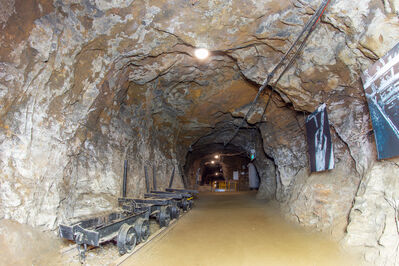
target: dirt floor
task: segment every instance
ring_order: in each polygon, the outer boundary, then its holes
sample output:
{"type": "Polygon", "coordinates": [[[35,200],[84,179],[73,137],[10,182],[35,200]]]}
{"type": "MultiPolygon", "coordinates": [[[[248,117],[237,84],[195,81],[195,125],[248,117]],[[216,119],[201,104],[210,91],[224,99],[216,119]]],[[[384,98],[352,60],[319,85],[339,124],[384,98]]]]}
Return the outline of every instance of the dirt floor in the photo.
{"type": "MultiPolygon", "coordinates": [[[[202,192],[193,209],[184,215],[164,234],[154,239],[141,249],[126,260],[122,265],[166,265],[268,265],[304,265],[308,266],[317,265],[362,265],[354,257],[343,253],[337,244],[328,240],[321,235],[307,232],[303,229],[287,223],[280,216],[278,210],[273,204],[267,204],[263,201],[255,200],[255,192],[231,193],[218,193],[202,192]]],[[[52,232],[44,233],[29,226],[6,220],[0,220],[0,265],[80,265],[76,248],[72,248],[63,254],[59,251],[74,247],[72,242],[61,240],[52,232]]],[[[88,250],[85,265],[112,265],[120,256],[115,244],[111,241],[100,247],[88,250]]],[[[151,228],[152,234],[159,229],[159,225],[151,219],[151,228]]]]}
{"type": "MultiPolygon", "coordinates": [[[[71,241],[60,239],[55,232],[44,232],[26,225],[4,219],[0,221],[0,266],[6,265],[21,266],[29,265],[42,266],[48,265],[55,266],[61,266],[65,265],[72,266],[78,266],[82,265],[80,261],[76,245],[71,241]]],[[[110,241],[97,248],[89,247],[84,264],[86,266],[109,265],[113,265],[116,260],[120,257],[115,241],[110,241]]],[[[157,232],[160,228],[156,221],[152,219],[150,221],[150,230],[151,234],[157,232]]]]}
{"type": "Polygon", "coordinates": [[[193,210],[179,220],[178,224],[160,240],[154,241],[128,259],[123,265],[285,265],[307,265],[362,265],[353,255],[344,254],[337,244],[328,240],[319,234],[311,233],[283,221],[275,207],[255,199],[254,193],[202,193],[193,210]]]}
{"type": "Polygon", "coordinates": [[[12,221],[2,219],[4,220],[0,220],[0,265],[60,265],[61,259],[59,252],[62,242],[52,233],[47,232],[45,233],[29,226],[12,221]]]}

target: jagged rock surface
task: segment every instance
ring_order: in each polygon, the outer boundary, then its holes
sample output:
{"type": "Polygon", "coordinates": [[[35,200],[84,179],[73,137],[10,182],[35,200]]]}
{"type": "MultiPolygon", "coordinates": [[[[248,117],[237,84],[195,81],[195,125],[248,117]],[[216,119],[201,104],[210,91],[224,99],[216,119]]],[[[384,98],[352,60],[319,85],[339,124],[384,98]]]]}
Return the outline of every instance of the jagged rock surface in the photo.
{"type": "MultiPolygon", "coordinates": [[[[129,195],[137,196],[144,192],[143,164],[156,165],[159,186],[165,187],[173,164],[184,165],[188,147],[207,134],[216,136],[208,141],[225,141],[233,132],[231,125],[244,115],[260,84],[292,43],[320,1],[163,1],[106,0],[84,1],[39,1],[5,0],[0,5],[0,160],[0,216],[46,229],[55,229],[58,223],[71,217],[116,207],[116,197],[120,194],[123,159],[129,159],[129,195]],[[207,61],[199,62],[193,58],[193,47],[204,46],[215,52],[207,61]],[[221,123],[227,126],[221,129],[215,126],[221,123]]],[[[373,198],[377,189],[381,195],[388,194],[391,202],[398,194],[389,187],[396,173],[383,175],[384,182],[378,181],[381,173],[391,173],[397,167],[389,162],[377,162],[371,125],[359,74],[395,45],[399,35],[398,3],[394,0],[367,0],[362,2],[339,0],[332,2],[296,63],[276,85],[277,91],[264,117],[262,109],[269,96],[262,95],[254,113],[248,119],[249,126],[260,129],[262,141],[255,141],[258,153],[257,168],[265,166],[259,198],[277,198],[288,217],[302,224],[330,232],[339,239],[348,225],[347,243],[362,247],[373,245],[373,254],[366,257],[377,264],[394,264],[390,248],[396,240],[391,233],[382,240],[372,231],[385,222],[384,232],[396,232],[390,216],[383,217],[374,211],[377,205],[393,215],[392,206],[381,196],[373,198]],[[321,102],[327,103],[334,143],[336,169],[322,174],[310,174],[307,161],[304,126],[304,115],[314,110],[321,102]],[[367,234],[359,232],[363,222],[377,218],[382,222],[371,224],[367,234]]],[[[235,141],[237,145],[246,139],[239,134],[235,141]]],[[[178,187],[183,185],[181,179],[176,178],[178,187]]]]}

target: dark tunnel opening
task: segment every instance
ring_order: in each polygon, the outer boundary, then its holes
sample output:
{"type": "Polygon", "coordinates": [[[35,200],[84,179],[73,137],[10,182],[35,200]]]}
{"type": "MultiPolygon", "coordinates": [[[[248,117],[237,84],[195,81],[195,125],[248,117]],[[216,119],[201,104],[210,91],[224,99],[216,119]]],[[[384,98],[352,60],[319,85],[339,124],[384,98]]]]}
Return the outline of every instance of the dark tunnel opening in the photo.
{"type": "MultiPolygon", "coordinates": [[[[267,159],[261,147],[261,141],[257,142],[257,148],[255,142],[251,144],[251,136],[256,135],[257,129],[244,129],[239,132],[237,139],[232,140],[234,144],[230,144],[226,146],[222,143],[218,143],[202,144],[194,146],[193,150],[187,154],[185,169],[187,178],[192,186],[201,191],[232,191],[240,191],[257,190],[261,187],[262,177],[257,168],[260,163],[263,167],[263,160],[267,159]]],[[[221,135],[216,132],[216,138],[221,135]]]]}

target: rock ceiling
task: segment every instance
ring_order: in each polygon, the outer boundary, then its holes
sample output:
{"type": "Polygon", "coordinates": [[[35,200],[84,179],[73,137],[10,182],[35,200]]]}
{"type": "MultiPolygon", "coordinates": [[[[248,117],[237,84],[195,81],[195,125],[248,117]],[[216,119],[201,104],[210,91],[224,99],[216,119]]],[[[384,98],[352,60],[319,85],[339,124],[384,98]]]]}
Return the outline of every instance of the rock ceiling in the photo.
{"type": "MultiPolygon", "coordinates": [[[[0,6],[0,183],[0,216],[47,229],[54,229],[57,223],[70,217],[113,208],[121,186],[120,181],[123,159],[129,159],[129,196],[137,196],[144,191],[142,165],[157,164],[160,187],[166,186],[173,165],[183,166],[190,147],[224,142],[246,112],[260,85],[298,35],[321,1],[299,0],[282,1],[262,0],[178,0],[174,1],[158,0],[54,0],[2,0],[0,6]],[[212,53],[207,60],[199,61],[192,55],[196,47],[207,47],[212,53]]],[[[399,35],[399,6],[396,0],[367,0],[359,1],[336,0],[331,3],[294,64],[277,84],[270,106],[263,116],[263,110],[270,90],[261,96],[245,127],[231,144],[245,150],[246,132],[257,131],[254,145],[262,152],[256,164],[261,169],[263,198],[273,198],[286,203],[288,213],[300,223],[321,228],[339,228],[343,233],[351,207],[371,200],[360,198],[353,204],[355,192],[374,193],[363,180],[372,179],[379,170],[373,168],[376,156],[369,116],[359,74],[395,45],[399,35]],[[327,103],[337,165],[333,172],[314,175],[308,174],[303,124],[304,116],[323,102],[327,103]]],[[[353,212],[353,223],[369,218],[353,212]]],[[[377,166],[391,171],[393,166],[385,163],[377,166]]],[[[182,184],[177,177],[177,187],[182,184]]]]}
{"type": "MultiPolygon", "coordinates": [[[[242,111],[253,98],[258,86],[292,43],[318,4],[310,1],[139,1],[56,1],[53,6],[49,2],[42,0],[37,8],[18,0],[13,11],[4,14],[3,30],[8,33],[1,38],[2,48],[1,61],[10,63],[2,66],[5,71],[13,72],[23,78],[5,80],[6,85],[22,89],[9,91],[2,100],[6,108],[2,109],[3,116],[15,101],[23,101],[23,94],[37,75],[43,76],[43,81],[35,86],[47,86],[48,112],[58,120],[69,112],[75,120],[84,119],[71,111],[70,105],[81,114],[90,111],[97,121],[99,116],[113,108],[113,101],[136,106],[137,112],[146,110],[151,113],[156,127],[161,130],[172,131],[184,148],[206,134],[220,121],[231,120],[231,116],[242,116],[242,111]],[[200,62],[193,57],[193,47],[206,47],[212,51],[212,55],[208,60],[200,62]],[[21,20],[21,12],[31,11],[25,20],[21,20]],[[63,109],[63,115],[56,115],[61,105],[63,109]],[[16,27],[27,29],[22,32],[14,29],[16,27]],[[152,106],[144,106],[150,100],[152,106]]],[[[279,94],[273,106],[269,111],[270,117],[281,116],[281,107],[287,104],[298,111],[311,111],[321,102],[327,102],[331,109],[341,109],[348,94],[353,102],[364,102],[358,77],[359,71],[380,55],[395,40],[382,40],[369,32],[379,27],[380,9],[373,12],[373,6],[384,8],[379,1],[369,1],[361,7],[344,1],[335,1],[310,39],[302,55],[277,86],[279,94]]],[[[397,18],[387,16],[386,23],[395,23],[397,18]]],[[[258,113],[250,122],[259,122],[261,118],[258,113]]],[[[381,28],[382,31],[396,32],[398,28],[390,29],[381,28]]],[[[132,116],[141,116],[135,112],[132,116]]],[[[337,121],[338,128],[342,121],[337,121]]]]}

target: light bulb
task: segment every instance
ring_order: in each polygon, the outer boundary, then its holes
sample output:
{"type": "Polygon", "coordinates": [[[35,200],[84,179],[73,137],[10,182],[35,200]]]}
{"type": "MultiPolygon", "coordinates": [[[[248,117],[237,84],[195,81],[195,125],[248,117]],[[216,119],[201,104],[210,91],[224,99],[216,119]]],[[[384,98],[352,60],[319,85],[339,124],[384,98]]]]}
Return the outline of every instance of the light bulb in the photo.
{"type": "Polygon", "coordinates": [[[197,49],[196,49],[194,53],[197,58],[201,60],[205,59],[206,58],[209,56],[209,51],[207,49],[203,48],[199,48],[197,49]]]}

